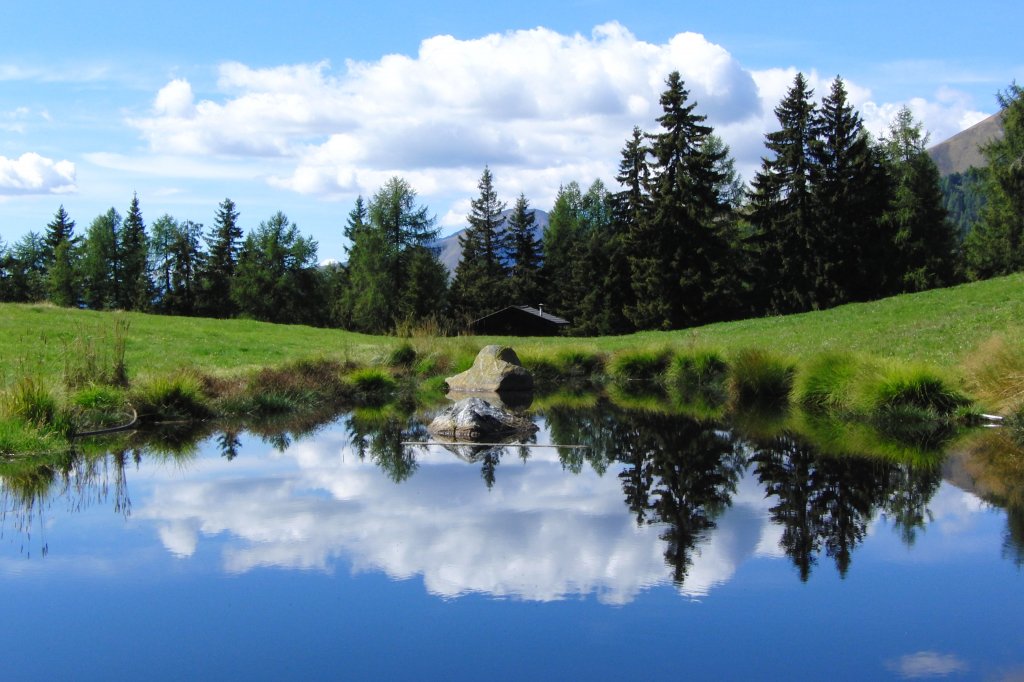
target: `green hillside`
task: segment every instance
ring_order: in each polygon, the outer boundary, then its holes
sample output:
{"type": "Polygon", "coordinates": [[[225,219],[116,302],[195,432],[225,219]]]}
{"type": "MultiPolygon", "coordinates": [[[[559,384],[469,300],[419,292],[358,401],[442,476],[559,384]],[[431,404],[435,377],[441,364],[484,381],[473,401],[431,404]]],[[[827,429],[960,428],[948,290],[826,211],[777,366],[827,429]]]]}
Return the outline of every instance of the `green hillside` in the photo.
{"type": "MultiPolygon", "coordinates": [[[[798,358],[824,351],[849,351],[897,359],[921,361],[949,371],[958,369],[968,354],[995,333],[1024,327],[1024,274],[954,287],[796,315],[745,320],[671,332],[645,332],[625,336],[593,338],[558,338],[418,337],[410,340],[416,350],[443,353],[457,359],[470,355],[485,343],[510,343],[523,355],[537,355],[570,348],[609,353],[625,349],[708,346],[727,352],[756,346],[798,358]]],[[[84,353],[107,353],[115,342],[115,320],[127,320],[125,362],[131,379],[164,374],[186,367],[221,375],[308,358],[326,358],[372,365],[403,341],[393,337],[368,336],[337,330],[271,324],[242,320],[219,320],[73,310],[44,305],[0,304],[0,376],[5,386],[27,372],[58,383],[66,363],[78,360],[84,353]]]]}

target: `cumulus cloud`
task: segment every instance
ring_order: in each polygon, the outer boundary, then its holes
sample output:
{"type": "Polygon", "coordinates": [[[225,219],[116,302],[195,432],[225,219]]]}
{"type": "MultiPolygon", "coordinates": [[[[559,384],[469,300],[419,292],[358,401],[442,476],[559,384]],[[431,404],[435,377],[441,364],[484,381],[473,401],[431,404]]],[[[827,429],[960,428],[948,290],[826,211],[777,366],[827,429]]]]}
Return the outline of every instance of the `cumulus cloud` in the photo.
{"type": "Polygon", "coordinates": [[[372,62],[348,61],[337,75],[327,62],[256,69],[235,62],[220,66],[219,98],[195,101],[188,81],[172,80],[155,96],[152,115],[131,120],[156,152],[171,154],[281,156],[294,160],[290,173],[273,176],[271,183],[300,193],[319,195],[369,193],[393,173],[435,175],[438,188],[472,192],[484,163],[494,168],[510,193],[525,191],[536,200],[550,198],[559,184],[574,179],[585,182],[614,173],[617,155],[634,125],[652,126],[667,73],[678,69],[702,111],[723,125],[758,117],[763,107],[754,78],[723,48],[694,33],[680,33],[662,45],[643,42],[618,23],[600,25],[589,35],[565,35],[543,28],[494,34],[467,41],[441,35],[423,41],[416,56],[389,55],[372,62]]]}
{"type": "MultiPolygon", "coordinates": [[[[154,152],[165,155],[222,156],[282,160],[288,168],[265,175],[270,185],[307,195],[338,198],[374,192],[391,174],[405,175],[426,199],[474,194],[482,165],[489,164],[505,197],[524,192],[537,207],[549,206],[559,185],[574,179],[585,184],[598,177],[611,187],[620,152],[634,125],[653,131],[666,75],[678,69],[699,109],[731,147],[742,174],[749,179],[760,163],[765,132],[777,128],[773,110],[792,82],[796,68],[749,70],[724,48],[695,33],[679,33],[659,45],[641,40],[614,21],[594,28],[590,35],[566,35],[544,28],[497,33],[466,41],[445,34],[424,39],[415,55],[390,54],[374,61],[348,61],[337,70],[327,62],[255,68],[239,63],[221,64],[215,96],[197,101],[188,80],[175,78],[155,95],[151,114],[130,120],[154,152]]],[[[932,97],[907,102],[938,141],[982,117],[962,92],[943,88],[932,97]]],[[[864,85],[846,82],[852,101],[860,107],[871,133],[881,134],[902,102],[877,102],[864,85]]],[[[809,78],[819,97],[827,93],[830,81],[810,69],[809,78]]],[[[445,204],[436,208],[453,225],[462,215],[445,204]]]]}
{"type": "Polygon", "coordinates": [[[59,194],[68,193],[76,191],[76,172],[75,165],[67,160],[56,161],[28,151],[15,160],[0,155],[0,195],[59,194]]]}

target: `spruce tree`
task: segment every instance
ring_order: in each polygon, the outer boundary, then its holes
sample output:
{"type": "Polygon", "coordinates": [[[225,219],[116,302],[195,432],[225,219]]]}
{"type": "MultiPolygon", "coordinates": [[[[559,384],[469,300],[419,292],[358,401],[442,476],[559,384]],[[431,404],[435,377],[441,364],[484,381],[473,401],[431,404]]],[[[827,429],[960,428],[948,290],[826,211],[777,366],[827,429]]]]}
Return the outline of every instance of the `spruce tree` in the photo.
{"type": "Polygon", "coordinates": [[[715,317],[718,294],[713,285],[714,262],[724,254],[724,245],[715,224],[728,208],[719,200],[716,189],[723,182],[719,167],[723,156],[708,153],[704,142],[713,129],[703,124],[707,117],[695,113],[696,103],[691,101],[678,71],[668,76],[660,101],[664,113],[657,119],[662,131],[649,136],[651,157],[649,189],[650,205],[647,219],[635,227],[630,239],[632,284],[635,301],[626,313],[632,322],[640,329],[672,329],[699,323],[715,317]]]}
{"type": "Polygon", "coordinates": [[[451,291],[454,316],[459,323],[466,323],[503,307],[510,302],[508,289],[505,285],[507,276],[502,247],[505,241],[504,217],[505,203],[499,200],[493,185],[493,176],[486,166],[478,184],[479,196],[471,202],[471,208],[467,220],[469,225],[459,238],[462,254],[456,269],[451,291]]]}
{"type": "Polygon", "coordinates": [[[205,239],[208,251],[201,277],[201,286],[199,306],[203,314],[220,318],[230,317],[235,314],[236,310],[230,294],[243,232],[238,223],[239,213],[234,202],[229,198],[225,198],[218,207],[213,227],[205,239]]]}
{"type": "Polygon", "coordinates": [[[119,307],[126,310],[145,310],[150,306],[152,294],[152,284],[149,278],[147,257],[148,247],[146,230],[139,205],[137,194],[134,194],[122,226],[118,247],[121,265],[121,278],[117,280],[118,286],[117,302],[119,307]]]}
{"type": "Polygon", "coordinates": [[[888,202],[888,189],[880,158],[868,140],[860,116],[849,102],[843,81],[837,76],[814,119],[815,138],[811,145],[810,178],[817,216],[806,234],[809,262],[811,306],[823,308],[852,300],[867,300],[882,295],[881,278],[875,274],[891,256],[887,251],[888,241],[882,231],[882,217],[888,202]]]}
{"type": "Polygon", "coordinates": [[[798,73],[786,96],[774,110],[781,128],[767,134],[765,143],[770,155],[762,159],[761,170],[753,177],[751,197],[751,219],[757,233],[754,239],[759,252],[764,279],[754,286],[769,293],[767,303],[768,312],[780,314],[810,309],[816,303],[814,282],[817,274],[812,251],[817,219],[816,203],[810,179],[813,164],[812,149],[815,139],[815,105],[812,99],[813,93],[802,73],[798,73]]]}
{"type": "Polygon", "coordinates": [[[542,262],[542,245],[536,234],[535,212],[530,208],[524,193],[520,193],[507,220],[505,251],[508,257],[510,270],[508,284],[510,299],[513,304],[536,306],[542,302],[543,288],[540,275],[542,262]]]}
{"type": "Polygon", "coordinates": [[[900,109],[891,125],[883,147],[893,188],[892,198],[885,216],[885,223],[893,244],[893,256],[890,260],[891,285],[886,293],[910,292],[951,285],[957,280],[959,268],[959,242],[955,228],[948,219],[942,195],[938,168],[926,151],[928,137],[907,106],[900,109]]]}
{"type": "Polygon", "coordinates": [[[75,265],[77,253],[78,240],[74,235],[75,222],[70,219],[62,204],[47,227],[45,238],[49,261],[47,270],[49,298],[55,305],[67,307],[77,305],[79,297],[75,265]]]}

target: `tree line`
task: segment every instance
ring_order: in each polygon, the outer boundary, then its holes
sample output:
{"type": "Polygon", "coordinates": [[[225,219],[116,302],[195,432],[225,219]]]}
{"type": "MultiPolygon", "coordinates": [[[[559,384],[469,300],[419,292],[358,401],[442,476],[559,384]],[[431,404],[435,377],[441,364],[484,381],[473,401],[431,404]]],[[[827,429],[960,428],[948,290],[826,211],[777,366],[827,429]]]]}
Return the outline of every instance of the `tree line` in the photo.
{"type": "Polygon", "coordinates": [[[0,301],[51,301],[57,305],[334,326],[373,333],[390,333],[420,326],[458,333],[473,320],[511,304],[538,305],[571,321],[574,334],[611,334],[650,329],[675,329],[722,320],[811,310],[1014,272],[1024,268],[1024,96],[1015,83],[999,95],[1006,135],[984,147],[988,167],[972,171],[974,220],[965,221],[966,209],[950,215],[949,193],[926,150],[927,136],[906,107],[900,110],[882,139],[870,137],[839,76],[819,103],[801,73],[775,109],[778,128],[765,136],[766,155],[748,188],[738,175],[729,149],[701,115],[677,71],[668,76],[655,132],[634,129],[622,148],[613,191],[597,180],[584,190],[575,180],[559,188],[542,240],[537,237],[533,209],[523,193],[509,206],[499,198],[490,168],[484,167],[460,243],[463,255],[451,277],[437,256],[435,221],[406,180],[392,177],[370,199],[358,198],[342,231],[349,242],[347,263],[319,267],[316,243],[279,211],[245,234],[235,204],[227,198],[217,208],[212,228],[164,214],[147,227],[136,195],[123,218],[113,207],[94,219],[81,236],[62,205],[42,233],[30,232],[10,247],[0,241],[0,301]]]}

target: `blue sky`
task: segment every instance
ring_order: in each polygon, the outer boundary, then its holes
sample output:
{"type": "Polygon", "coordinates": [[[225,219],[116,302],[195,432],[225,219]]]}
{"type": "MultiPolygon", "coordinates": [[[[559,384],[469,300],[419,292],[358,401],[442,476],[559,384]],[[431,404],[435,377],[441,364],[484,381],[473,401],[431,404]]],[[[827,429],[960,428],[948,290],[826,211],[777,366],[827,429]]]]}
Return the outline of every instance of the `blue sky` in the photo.
{"type": "Polygon", "coordinates": [[[280,209],[320,244],[320,258],[345,258],[341,228],[357,194],[370,195],[392,174],[408,178],[447,234],[461,225],[483,167],[489,163],[501,197],[510,202],[522,191],[536,208],[548,208],[560,184],[575,180],[586,186],[599,177],[611,187],[620,149],[635,124],[652,131],[659,94],[668,71],[679,69],[699,108],[731,147],[741,172],[749,180],[763,155],[762,136],[776,124],[772,110],[798,70],[809,75],[820,96],[840,73],[871,132],[882,133],[896,108],[908,103],[937,142],[996,111],[994,94],[1024,74],[1024,52],[1018,48],[1024,8],[1016,2],[748,2],[720,3],[522,2],[499,6],[461,1],[414,5],[386,0],[369,3],[288,2],[3,2],[0,29],[0,239],[12,243],[29,230],[42,230],[61,203],[83,231],[93,218],[113,205],[123,214],[136,191],[147,223],[164,214],[208,224],[223,197],[235,200],[247,230],[280,209]]]}

